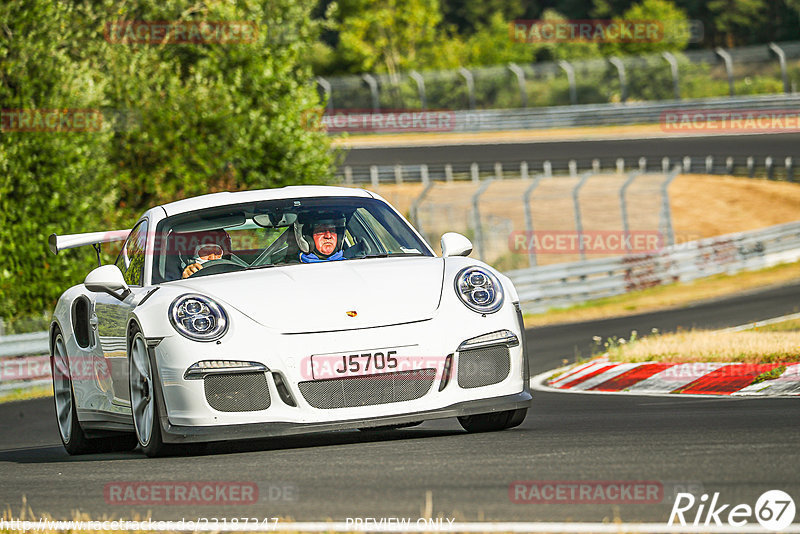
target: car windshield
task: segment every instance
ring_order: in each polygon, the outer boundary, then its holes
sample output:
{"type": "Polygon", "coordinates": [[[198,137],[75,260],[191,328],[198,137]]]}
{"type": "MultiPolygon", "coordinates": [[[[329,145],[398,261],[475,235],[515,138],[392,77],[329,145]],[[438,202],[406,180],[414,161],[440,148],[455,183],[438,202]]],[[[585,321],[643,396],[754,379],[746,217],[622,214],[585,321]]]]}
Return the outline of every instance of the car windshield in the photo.
{"type": "Polygon", "coordinates": [[[286,199],[225,206],[176,215],[162,220],[156,229],[155,252],[153,256],[153,284],[185,278],[286,265],[341,260],[361,260],[393,256],[433,256],[429,248],[386,203],[372,198],[342,197],[286,199]]]}

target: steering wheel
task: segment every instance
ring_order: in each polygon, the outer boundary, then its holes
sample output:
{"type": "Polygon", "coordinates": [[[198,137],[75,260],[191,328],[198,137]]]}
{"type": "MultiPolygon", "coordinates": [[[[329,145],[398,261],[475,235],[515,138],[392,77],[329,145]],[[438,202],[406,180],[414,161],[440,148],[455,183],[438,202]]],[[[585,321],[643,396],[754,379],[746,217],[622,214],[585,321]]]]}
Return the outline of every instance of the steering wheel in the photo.
{"type": "Polygon", "coordinates": [[[226,259],[213,259],[215,260],[210,260],[202,264],[202,268],[191,274],[188,278],[199,276],[204,276],[247,269],[239,263],[226,259]],[[233,269],[230,267],[236,267],[233,269]]]}

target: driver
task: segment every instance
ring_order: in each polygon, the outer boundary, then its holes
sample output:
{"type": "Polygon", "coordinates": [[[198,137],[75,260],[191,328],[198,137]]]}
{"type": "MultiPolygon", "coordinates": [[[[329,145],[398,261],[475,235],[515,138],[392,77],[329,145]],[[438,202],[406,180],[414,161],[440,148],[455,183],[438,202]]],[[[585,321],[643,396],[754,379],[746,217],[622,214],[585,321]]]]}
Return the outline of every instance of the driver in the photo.
{"type": "Polygon", "coordinates": [[[230,253],[231,249],[231,241],[230,237],[225,230],[214,230],[216,231],[205,232],[194,235],[189,240],[190,246],[194,244],[193,248],[189,248],[192,252],[191,258],[185,267],[182,274],[182,278],[187,278],[203,268],[203,264],[208,261],[221,259],[224,254],[230,253]]]}
{"type": "Polygon", "coordinates": [[[325,261],[334,261],[344,259],[342,248],[345,225],[345,218],[343,214],[334,212],[321,212],[316,214],[311,214],[299,219],[294,226],[295,236],[301,252],[299,256],[302,263],[313,263],[325,261]]]}

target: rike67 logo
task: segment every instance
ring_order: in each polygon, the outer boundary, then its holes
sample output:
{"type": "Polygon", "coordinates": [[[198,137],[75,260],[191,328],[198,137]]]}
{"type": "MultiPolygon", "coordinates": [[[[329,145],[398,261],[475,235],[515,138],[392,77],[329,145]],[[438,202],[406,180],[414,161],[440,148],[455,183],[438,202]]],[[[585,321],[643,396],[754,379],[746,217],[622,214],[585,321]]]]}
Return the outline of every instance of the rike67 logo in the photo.
{"type": "Polygon", "coordinates": [[[733,527],[744,527],[749,522],[755,520],[764,528],[771,531],[779,531],[788,527],[794,520],[796,511],[795,504],[791,496],[780,490],[769,490],[761,495],[757,500],[754,507],[747,504],[733,505],[719,503],[719,492],[715,492],[709,502],[707,494],[702,494],[698,500],[690,493],[679,493],[676,498],[669,519],[669,525],[675,524],[676,520],[682,526],[687,526],[687,522],[693,526],[724,526],[724,522],[733,527]]]}

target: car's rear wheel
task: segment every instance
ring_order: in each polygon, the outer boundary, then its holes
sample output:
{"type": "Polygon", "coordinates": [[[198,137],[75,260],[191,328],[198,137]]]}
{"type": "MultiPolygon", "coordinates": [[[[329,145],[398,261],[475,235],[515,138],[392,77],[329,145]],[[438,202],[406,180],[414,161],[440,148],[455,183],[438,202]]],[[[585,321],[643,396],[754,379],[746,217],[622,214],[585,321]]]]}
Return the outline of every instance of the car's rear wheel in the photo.
{"type": "Polygon", "coordinates": [[[465,430],[471,433],[497,431],[512,428],[521,424],[524,420],[527,414],[527,408],[520,408],[520,409],[497,412],[492,413],[458,417],[458,421],[465,430]]]}
{"type": "Polygon", "coordinates": [[[166,447],[163,441],[159,417],[159,409],[155,393],[154,372],[147,348],[146,340],[138,328],[134,328],[131,335],[129,354],[129,383],[132,414],[138,442],[145,454],[150,457],[160,456],[166,452],[166,447]]]}
{"type": "Polygon", "coordinates": [[[52,345],[51,364],[51,373],[53,380],[54,399],[58,430],[65,450],[71,455],[76,455],[97,452],[105,452],[131,450],[137,445],[134,436],[124,434],[97,438],[88,438],[82,427],[77,415],[77,411],[66,347],[62,333],[57,328],[52,345]]]}

